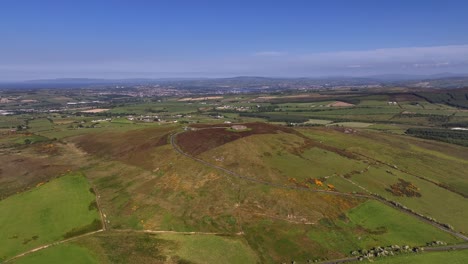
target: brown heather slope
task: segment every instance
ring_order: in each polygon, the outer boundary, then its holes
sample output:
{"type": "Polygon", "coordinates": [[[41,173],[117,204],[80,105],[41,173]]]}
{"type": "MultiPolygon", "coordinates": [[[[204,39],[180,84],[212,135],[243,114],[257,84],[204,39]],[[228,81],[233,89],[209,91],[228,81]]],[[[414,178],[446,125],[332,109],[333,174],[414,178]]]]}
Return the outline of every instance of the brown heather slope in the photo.
{"type": "Polygon", "coordinates": [[[51,142],[20,146],[15,148],[2,148],[0,154],[0,200],[21,191],[34,187],[71,170],[75,170],[85,163],[85,158],[84,154],[72,144],[66,144],[55,142],[51,142]]]}
{"type": "Polygon", "coordinates": [[[166,145],[168,136],[174,129],[174,127],[165,127],[161,128],[151,128],[134,130],[123,132],[110,132],[89,134],[76,137],[70,140],[76,144],[80,148],[88,153],[99,157],[122,161],[122,162],[147,169],[152,170],[154,166],[151,155],[152,155],[154,148],[166,145]]]}
{"type": "Polygon", "coordinates": [[[232,125],[197,125],[191,126],[198,129],[198,130],[187,131],[177,136],[177,142],[183,151],[192,155],[197,155],[209,150],[239,139],[245,137],[257,134],[277,134],[282,132],[285,133],[296,133],[293,129],[281,126],[263,123],[246,123],[245,126],[250,130],[242,131],[232,131],[226,129],[232,125]],[[227,128],[220,128],[225,127],[227,128]]]}

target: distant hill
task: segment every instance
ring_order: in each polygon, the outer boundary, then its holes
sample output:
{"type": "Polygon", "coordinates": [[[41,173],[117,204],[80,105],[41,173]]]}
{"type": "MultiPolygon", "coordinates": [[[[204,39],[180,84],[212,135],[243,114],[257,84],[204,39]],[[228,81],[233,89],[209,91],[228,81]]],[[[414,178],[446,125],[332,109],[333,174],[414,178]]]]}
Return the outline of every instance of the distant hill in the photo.
{"type": "Polygon", "coordinates": [[[112,79],[86,78],[69,78],[47,79],[31,80],[20,82],[0,83],[0,88],[10,87],[13,88],[68,88],[98,86],[123,85],[165,84],[180,88],[209,89],[218,89],[223,88],[230,89],[282,89],[308,87],[326,87],[349,86],[391,86],[395,85],[408,87],[427,88],[455,88],[468,87],[468,74],[441,73],[433,75],[416,75],[394,74],[377,75],[362,77],[336,76],[291,78],[285,77],[240,76],[225,78],[156,78],[158,79],[146,78],[112,79]]]}
{"type": "Polygon", "coordinates": [[[468,77],[448,77],[444,78],[428,79],[424,79],[417,81],[412,81],[405,83],[405,85],[410,87],[431,88],[461,88],[468,87],[468,77]]]}

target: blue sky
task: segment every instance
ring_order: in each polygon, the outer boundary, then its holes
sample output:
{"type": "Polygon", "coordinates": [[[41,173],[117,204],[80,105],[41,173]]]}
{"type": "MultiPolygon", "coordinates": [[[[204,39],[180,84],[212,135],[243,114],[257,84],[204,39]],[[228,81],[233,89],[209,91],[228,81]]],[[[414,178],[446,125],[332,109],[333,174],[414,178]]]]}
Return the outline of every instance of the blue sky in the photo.
{"type": "Polygon", "coordinates": [[[279,76],[303,76],[307,77],[337,75],[359,76],[390,73],[429,74],[444,72],[468,73],[468,1],[407,1],[364,0],[334,1],[253,1],[205,1],[201,0],[183,1],[132,1],[2,0],[0,4],[0,80],[17,80],[43,78],[79,77],[106,78],[163,77],[212,77],[246,75],[279,76]]]}

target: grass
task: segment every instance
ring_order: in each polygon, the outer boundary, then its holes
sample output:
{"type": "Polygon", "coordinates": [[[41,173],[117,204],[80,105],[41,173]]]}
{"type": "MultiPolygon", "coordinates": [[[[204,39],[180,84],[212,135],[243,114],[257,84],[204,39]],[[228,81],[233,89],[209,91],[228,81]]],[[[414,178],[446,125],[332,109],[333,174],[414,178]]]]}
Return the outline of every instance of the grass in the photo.
{"type": "Polygon", "coordinates": [[[34,132],[40,132],[50,130],[52,130],[54,126],[53,122],[51,120],[44,118],[37,118],[39,119],[35,119],[28,122],[29,131],[34,132]]]}
{"type": "Polygon", "coordinates": [[[196,112],[198,107],[201,106],[197,103],[189,104],[189,102],[166,101],[162,102],[144,103],[130,104],[120,107],[120,106],[112,109],[108,112],[113,113],[130,113],[138,115],[151,114],[159,115],[182,114],[196,112]]]}
{"type": "Polygon", "coordinates": [[[251,249],[242,236],[222,236],[207,234],[172,234],[168,233],[158,234],[153,234],[129,232],[121,232],[109,231],[81,238],[73,243],[81,247],[72,246],[75,251],[81,250],[85,256],[90,256],[94,262],[97,258],[100,263],[110,263],[114,264],[125,263],[231,263],[235,264],[254,263],[259,263],[256,253],[251,249]]]}
{"type": "Polygon", "coordinates": [[[68,232],[81,228],[87,228],[99,218],[98,210],[89,207],[95,198],[86,179],[81,174],[75,173],[61,177],[43,185],[33,189],[10,197],[0,201],[0,237],[5,238],[0,241],[0,259],[4,259],[44,244],[51,243],[63,239],[68,232]]]}
{"type": "Polygon", "coordinates": [[[313,128],[315,129],[301,129],[300,131],[310,137],[325,144],[333,146],[364,155],[363,159],[370,159],[382,162],[389,165],[372,164],[368,172],[355,175],[351,179],[373,192],[383,195],[390,199],[395,200],[418,212],[435,218],[440,221],[453,225],[457,230],[468,232],[464,219],[468,218],[465,199],[456,192],[468,195],[468,181],[466,177],[468,154],[466,148],[444,143],[418,139],[411,137],[367,131],[361,131],[352,135],[343,133],[334,129],[313,128]],[[423,198],[394,197],[384,190],[390,185],[396,183],[399,177],[414,183],[421,191],[423,198]],[[425,178],[439,184],[446,186],[448,190],[440,187],[433,183],[419,179],[413,175],[425,178]],[[394,175],[387,173],[391,171],[394,175]],[[397,166],[397,170],[392,166],[397,166]]]}
{"type": "Polygon", "coordinates": [[[0,116],[0,128],[15,128],[20,125],[24,125],[25,123],[24,119],[20,118],[22,117],[14,116],[0,116]]]}
{"type": "Polygon", "coordinates": [[[200,155],[206,160],[217,164],[251,177],[282,184],[289,184],[288,179],[293,178],[299,181],[303,181],[310,178],[318,178],[348,173],[354,170],[361,170],[367,167],[367,164],[341,156],[339,154],[316,147],[301,149],[304,145],[304,140],[296,135],[292,134],[283,133],[276,135],[270,134],[249,136],[236,141],[230,142],[200,155]],[[213,158],[222,158],[222,161],[217,161],[213,158]],[[249,145],[249,149],[244,147],[249,145]]]}
{"type": "Polygon", "coordinates": [[[237,263],[241,264],[248,263],[257,263],[258,259],[254,252],[250,249],[248,245],[240,239],[232,237],[227,237],[211,235],[191,235],[169,234],[162,234],[157,237],[166,240],[175,241],[178,246],[174,253],[185,260],[195,263],[237,263]]]}
{"type": "Polygon", "coordinates": [[[44,142],[50,140],[47,138],[42,136],[31,134],[29,135],[24,135],[20,137],[16,140],[15,141],[16,144],[32,144],[40,142],[44,142]]]}
{"type": "Polygon", "coordinates": [[[387,244],[396,244],[400,243],[412,245],[421,245],[428,241],[437,240],[441,240],[447,242],[456,242],[459,240],[448,234],[420,221],[409,215],[399,212],[395,209],[391,208],[376,201],[371,200],[352,209],[348,214],[349,219],[354,223],[367,229],[376,230],[382,227],[390,231],[384,235],[386,241],[382,241],[387,244]]]}
{"type": "Polygon", "coordinates": [[[125,118],[116,118],[111,121],[112,123],[127,124],[133,124],[134,122],[129,120],[125,118]]]}
{"type": "Polygon", "coordinates": [[[44,142],[49,141],[49,138],[42,136],[29,133],[25,132],[26,133],[17,133],[8,135],[4,135],[0,136],[0,146],[7,146],[32,144],[40,142],[44,142]]]}
{"type": "MultiPolygon", "coordinates": [[[[171,126],[169,125],[162,125],[158,123],[132,123],[126,119],[122,119],[122,123],[117,120],[117,122],[104,122],[100,123],[98,127],[92,128],[69,128],[68,125],[56,125],[53,129],[45,131],[38,132],[37,134],[50,138],[64,139],[64,138],[76,136],[101,132],[126,131],[139,129],[143,128],[154,127],[158,127],[171,126]]],[[[92,123],[88,122],[83,125],[88,126],[92,124],[92,123]]]]}
{"type": "Polygon", "coordinates": [[[73,264],[90,264],[99,263],[95,256],[88,249],[72,244],[61,244],[59,245],[50,247],[46,249],[27,255],[16,260],[11,263],[18,264],[58,264],[62,263],[73,264]]]}
{"type": "Polygon", "coordinates": [[[372,123],[356,122],[336,122],[338,123],[329,124],[332,126],[340,126],[354,128],[364,128],[368,127],[372,125],[372,123]]]}
{"type": "Polygon", "coordinates": [[[300,180],[304,180],[308,178],[319,178],[336,174],[344,174],[351,171],[364,169],[366,165],[344,157],[332,152],[317,148],[312,148],[304,151],[301,156],[296,155],[286,152],[276,153],[271,157],[266,157],[266,163],[273,168],[278,170],[285,175],[285,179],[292,177],[300,180]],[[323,164],[327,164],[327,166],[323,166],[323,164]]]}
{"type": "Polygon", "coordinates": [[[362,249],[369,249],[376,246],[400,245],[423,246],[428,242],[435,240],[440,240],[449,243],[460,242],[456,238],[428,224],[421,222],[413,217],[373,200],[370,200],[350,210],[345,216],[341,216],[337,219],[323,219],[318,226],[308,233],[311,240],[317,241],[320,245],[328,250],[336,250],[340,251],[344,254],[348,254],[352,251],[362,249]]]}
{"type": "Polygon", "coordinates": [[[413,263],[436,264],[444,263],[457,264],[463,264],[467,262],[468,256],[468,250],[460,250],[462,251],[444,252],[428,252],[421,254],[412,254],[395,256],[391,257],[379,258],[374,259],[373,262],[381,264],[400,264],[413,263]]]}
{"type": "Polygon", "coordinates": [[[404,173],[393,171],[393,175],[386,173],[384,168],[378,167],[372,167],[366,173],[353,176],[351,179],[372,192],[380,194],[388,199],[396,201],[421,214],[432,217],[441,222],[452,225],[457,231],[468,232],[467,226],[465,221],[468,217],[468,205],[463,197],[433,184],[404,173]],[[394,196],[389,192],[385,190],[391,185],[397,183],[399,177],[412,183],[417,187],[421,197],[394,196]]]}
{"type": "Polygon", "coordinates": [[[321,125],[326,125],[334,122],[329,120],[313,119],[309,119],[309,121],[304,122],[304,124],[308,124],[321,125]]]}

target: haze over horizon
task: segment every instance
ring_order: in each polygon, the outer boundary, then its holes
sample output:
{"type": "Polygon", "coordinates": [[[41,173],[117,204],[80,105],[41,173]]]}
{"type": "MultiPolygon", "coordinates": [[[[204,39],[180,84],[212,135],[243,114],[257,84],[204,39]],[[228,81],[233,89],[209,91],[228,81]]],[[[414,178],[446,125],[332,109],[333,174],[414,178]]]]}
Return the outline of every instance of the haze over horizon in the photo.
{"type": "Polygon", "coordinates": [[[295,1],[279,3],[267,1],[238,1],[230,3],[218,1],[98,1],[47,1],[1,1],[0,6],[0,81],[59,78],[152,78],[258,76],[283,77],[358,76],[389,74],[416,74],[427,75],[445,72],[464,74],[468,73],[468,19],[466,15],[468,1],[295,1]]]}

